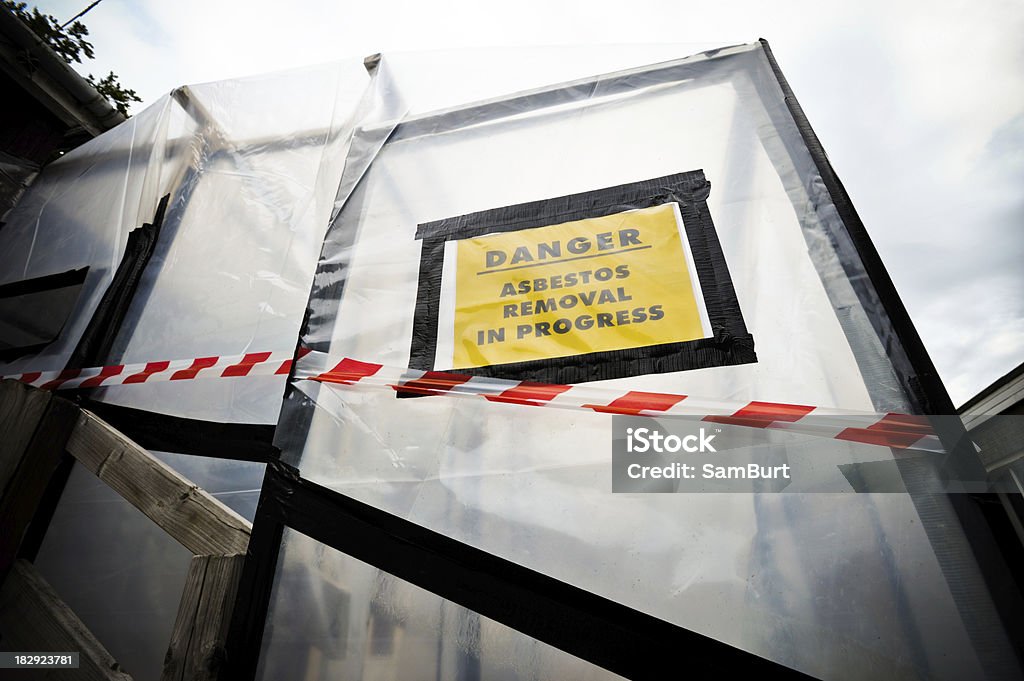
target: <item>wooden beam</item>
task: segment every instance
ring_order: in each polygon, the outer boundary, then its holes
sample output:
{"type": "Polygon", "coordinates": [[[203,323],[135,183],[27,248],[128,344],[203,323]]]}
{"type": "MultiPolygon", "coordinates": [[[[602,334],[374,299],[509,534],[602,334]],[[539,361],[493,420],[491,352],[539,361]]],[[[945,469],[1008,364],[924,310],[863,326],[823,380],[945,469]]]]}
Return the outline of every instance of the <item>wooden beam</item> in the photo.
{"type": "Polygon", "coordinates": [[[25,384],[8,379],[0,382],[0,431],[3,435],[0,439],[0,495],[2,495],[21,460],[22,455],[33,435],[46,407],[50,401],[51,393],[33,388],[25,384]]]}
{"type": "Polygon", "coordinates": [[[212,496],[175,471],[87,410],[82,410],[67,446],[68,452],[126,500],[141,511],[171,536],[196,555],[219,555],[245,553],[252,525],[212,496]]]}
{"type": "MultiPolygon", "coordinates": [[[[131,677],[123,671],[117,661],[95,638],[82,622],[35,570],[31,564],[19,559],[13,565],[0,590],[0,630],[5,650],[31,652],[79,652],[79,668],[40,670],[24,678],[67,679],[71,681],[131,681],[131,677]]],[[[21,678],[14,671],[11,678],[21,678]]]]}
{"type": "Polygon", "coordinates": [[[239,581],[245,557],[242,553],[228,556],[194,556],[191,562],[167,654],[161,681],[216,681],[225,661],[225,644],[239,581]]]}

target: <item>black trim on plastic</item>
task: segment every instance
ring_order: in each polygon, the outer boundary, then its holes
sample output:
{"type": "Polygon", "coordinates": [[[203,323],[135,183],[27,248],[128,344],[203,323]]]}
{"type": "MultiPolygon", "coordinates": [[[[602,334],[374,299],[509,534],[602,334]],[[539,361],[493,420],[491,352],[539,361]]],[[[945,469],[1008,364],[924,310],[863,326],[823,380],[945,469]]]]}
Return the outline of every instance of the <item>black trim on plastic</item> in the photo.
{"type": "Polygon", "coordinates": [[[278,461],[268,465],[249,554],[242,578],[228,642],[228,680],[250,680],[255,674],[272,589],[277,550],[260,552],[287,527],[482,615],[591,663],[632,679],[664,679],[666,670],[679,668],[681,661],[693,678],[811,678],[787,667],[633,609],[450,538],[301,478],[294,469],[278,461]]]}
{"type": "MultiPolygon", "coordinates": [[[[955,409],[911,319],[845,188],[832,167],[818,138],[778,65],[766,40],[761,39],[760,44],[783,94],[788,109],[837,211],[851,238],[872,286],[905,353],[905,357],[892,357],[893,347],[887,347],[892,361],[905,361],[911,365],[915,378],[906,380],[905,390],[916,399],[922,414],[956,414],[955,409]]],[[[880,338],[885,338],[889,329],[877,328],[880,320],[872,319],[880,338]]]]}
{"type": "MultiPolygon", "coordinates": [[[[920,413],[927,415],[953,415],[957,412],[904,305],[847,192],[828,159],[822,146],[780,68],[766,40],[760,39],[761,47],[782,92],[789,111],[850,238],[885,316],[869,315],[876,332],[883,341],[895,335],[897,342],[888,342],[884,345],[904,390],[915,401],[920,413]]],[[[994,495],[967,495],[954,493],[948,496],[980,568],[993,600],[1020,664],[1024,667],[1024,601],[1022,577],[1013,575],[1000,555],[992,530],[978,506],[979,500],[993,501],[994,495]]],[[[962,424],[951,418],[930,419],[933,428],[948,453],[941,465],[958,479],[984,481],[987,475],[962,424]]],[[[858,295],[863,299],[866,294],[858,289],[858,295]]],[[[857,285],[856,277],[851,276],[851,283],[857,285]]]]}
{"type": "Polygon", "coordinates": [[[146,266],[155,249],[170,196],[166,195],[160,200],[152,223],[148,223],[130,232],[124,255],[112,280],[65,368],[73,369],[103,366],[107,360],[112,346],[131,303],[146,266]]]}
{"type": "Polygon", "coordinates": [[[85,280],[89,267],[87,266],[81,268],[55,274],[0,285],[0,298],[15,297],[65,287],[82,284],[85,280]]]}
{"type": "MultiPolygon", "coordinates": [[[[79,294],[88,272],[89,266],[81,268],[21,281],[0,285],[0,299],[7,299],[14,298],[74,287],[78,288],[79,294]]],[[[23,356],[37,353],[45,348],[60,336],[67,318],[74,308],[75,302],[70,302],[59,328],[55,329],[45,341],[28,345],[14,346],[0,349],[0,362],[8,362],[23,356]]],[[[32,305],[46,304],[41,301],[35,300],[32,305]]]]}
{"type": "Polygon", "coordinates": [[[54,396],[49,402],[16,469],[12,474],[0,506],[0,580],[4,577],[15,556],[33,561],[41,544],[45,526],[41,526],[35,521],[41,510],[45,510],[48,503],[55,502],[53,495],[59,495],[74,460],[64,452],[65,446],[77,422],[79,413],[73,402],[54,396]]]}
{"type": "Polygon", "coordinates": [[[225,663],[221,676],[222,681],[250,681],[255,679],[283,535],[284,525],[276,512],[278,505],[272,498],[278,488],[274,481],[283,473],[292,476],[294,469],[276,459],[267,465],[237,592],[225,647],[225,663]]]}
{"type": "MultiPolygon", "coordinates": [[[[118,333],[146,266],[155,248],[170,196],[166,195],[160,199],[152,222],[130,232],[122,261],[66,365],[66,370],[103,366],[107,361],[111,346],[118,333]]],[[[42,543],[73,467],[73,459],[66,454],[63,461],[51,480],[32,521],[32,536],[26,554],[32,560],[42,543]]],[[[65,393],[66,398],[81,402],[85,391],[78,390],[65,393]]]]}
{"type": "Polygon", "coordinates": [[[753,336],[747,332],[723,252],[706,203],[711,188],[702,170],[698,170],[556,198],[502,207],[418,225],[416,237],[423,240],[410,355],[410,368],[433,370],[438,331],[438,315],[445,243],[489,234],[524,230],[672,203],[678,202],[714,336],[710,338],[540,360],[458,369],[458,373],[492,377],[560,383],[572,383],[756,362],[753,336]]]}
{"type": "Polygon", "coordinates": [[[90,410],[141,446],[147,449],[208,457],[241,460],[266,463],[279,455],[273,444],[275,426],[271,424],[225,423],[181,417],[86,399],[81,406],[90,410]]]}

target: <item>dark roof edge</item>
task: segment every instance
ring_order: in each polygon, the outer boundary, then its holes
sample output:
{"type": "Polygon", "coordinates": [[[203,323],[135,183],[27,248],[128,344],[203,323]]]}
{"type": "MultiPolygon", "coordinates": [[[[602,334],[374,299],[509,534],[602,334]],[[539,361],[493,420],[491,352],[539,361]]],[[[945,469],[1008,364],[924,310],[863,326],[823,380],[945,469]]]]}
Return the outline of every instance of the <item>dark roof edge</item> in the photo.
{"type": "Polygon", "coordinates": [[[1024,363],[1021,363],[980,391],[958,408],[957,412],[961,414],[965,414],[971,409],[988,398],[1007,388],[1019,380],[1024,376],[1024,363]]]}
{"type": "Polygon", "coordinates": [[[50,48],[47,44],[5,7],[0,6],[0,67],[29,91],[56,116],[70,125],[80,125],[95,136],[114,127],[126,119],[91,85],[50,48]]]}

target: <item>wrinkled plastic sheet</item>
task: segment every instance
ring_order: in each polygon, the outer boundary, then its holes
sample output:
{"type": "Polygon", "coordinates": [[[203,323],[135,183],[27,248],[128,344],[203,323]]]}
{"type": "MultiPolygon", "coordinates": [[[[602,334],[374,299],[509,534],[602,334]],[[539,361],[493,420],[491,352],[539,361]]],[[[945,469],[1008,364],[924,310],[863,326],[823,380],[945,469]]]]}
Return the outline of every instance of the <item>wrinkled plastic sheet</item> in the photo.
{"type": "MultiPolygon", "coordinates": [[[[59,338],[41,352],[1,366],[0,373],[63,368],[119,265],[131,230],[151,220],[161,196],[171,195],[158,245],[114,344],[110,364],[294,349],[324,233],[335,208],[353,128],[364,116],[380,123],[381,86],[366,71],[360,59],[279,74],[178,88],[123,124],[50,164],[9,215],[0,234],[0,282],[17,281],[89,266],[84,288],[59,338]]],[[[96,479],[76,468],[58,505],[37,563],[42,573],[136,679],[159,679],[189,560],[188,552],[96,479]]],[[[90,391],[93,399],[212,422],[276,423],[286,377],[266,376],[235,380],[193,382],[188,385],[142,385],[90,391]]],[[[253,518],[262,480],[263,464],[161,453],[160,458],[245,517],[253,518]]]]}
{"type": "MultiPolygon", "coordinates": [[[[130,231],[152,220],[161,196],[171,196],[156,249],[117,336],[108,363],[116,364],[294,349],[324,233],[335,206],[354,127],[368,117],[379,124],[378,100],[385,85],[370,77],[359,59],[265,76],[179,88],[119,126],[50,164],[7,217],[0,235],[0,284],[90,266],[81,296],[59,339],[37,354],[1,366],[1,373],[63,369],[120,262],[130,231]]],[[[275,423],[285,382],[284,376],[95,390],[89,397],[148,410],[219,422],[275,423]]]]}
{"type": "Polygon", "coordinates": [[[480,679],[504,679],[518,681],[556,679],[607,680],[622,678],[525,635],[286,528],[278,566],[279,578],[274,587],[257,677],[266,680],[287,678],[304,680],[393,678],[402,679],[442,679],[453,681],[480,679]]]}
{"type": "MultiPolygon", "coordinates": [[[[278,443],[303,476],[431,529],[669,621],[822,678],[998,678],[1008,648],[998,632],[995,657],[979,660],[974,615],[992,606],[985,591],[972,591],[978,610],[964,614],[931,541],[954,547],[958,585],[979,583],[978,571],[943,499],[929,498],[926,524],[918,501],[908,495],[852,494],[837,473],[837,494],[613,495],[610,491],[611,416],[442,397],[398,400],[393,390],[330,386],[304,381],[286,402],[278,428],[278,443]]],[[[863,301],[850,281],[865,276],[806,149],[759,44],[715,51],[687,59],[520,93],[475,105],[409,117],[396,128],[331,226],[314,283],[304,343],[318,351],[396,367],[408,366],[420,260],[416,225],[509,205],[608,187],[700,168],[712,184],[708,201],[747,327],[755,338],[758,363],[601,381],[610,388],[697,395],[737,401],[762,400],[851,410],[911,412],[914,407],[872,322],[879,311],[863,301]]],[[[813,462],[815,451],[842,461],[892,457],[886,448],[801,442],[789,452],[813,462]]],[[[278,584],[288,583],[296,569],[283,564],[278,584]]]]}
{"type": "MultiPolygon", "coordinates": [[[[160,196],[172,195],[161,238],[110,360],[128,363],[292,348],[309,306],[304,344],[323,352],[407,367],[419,260],[416,224],[702,168],[711,185],[709,204],[747,326],[756,338],[758,363],[603,381],[616,389],[686,393],[734,401],[765,400],[863,411],[912,411],[886,346],[895,340],[874,330],[880,311],[852,283],[867,279],[758,45],[723,49],[662,65],[620,49],[491,60],[487,56],[405,55],[384,58],[371,80],[358,62],[181,89],[47,168],[10,215],[0,237],[0,284],[90,266],[82,296],[60,339],[37,356],[3,366],[3,371],[62,369],[119,263],[129,230],[151,219],[160,196]],[[627,68],[599,79],[589,74],[627,68]]],[[[964,588],[957,603],[930,540],[948,541],[948,556],[970,556],[955,526],[932,536],[951,517],[941,497],[923,508],[905,495],[612,495],[610,491],[611,416],[440,398],[398,400],[391,390],[362,391],[302,382],[279,417],[278,443],[303,476],[442,533],[669,621],[824,678],[997,678],[1002,640],[996,635],[980,661],[963,594],[985,611],[988,593],[964,588]]],[[[262,378],[103,389],[93,396],[115,403],[214,421],[274,423],[285,379],[262,378]]],[[[308,598],[310,654],[336,659],[368,636],[365,617],[343,635],[329,631],[336,601],[308,598]]],[[[294,557],[330,553],[295,541],[279,567],[278,597],[305,578],[315,594],[327,589],[344,560],[321,557],[312,572],[294,557]]],[[[269,635],[262,668],[278,669],[302,643],[269,635]]],[[[368,585],[373,569],[352,569],[352,599],[387,601],[368,585]]],[[[413,611],[439,612],[436,596],[409,589],[401,598],[413,611]]],[[[75,548],[48,537],[51,566],[66,566],[75,548]]],[[[977,584],[977,568],[967,558],[957,568],[961,586],[977,584]]],[[[521,644],[499,636],[490,654],[504,659],[521,644]]],[[[154,585],[151,564],[133,577],[142,591],[154,585]]],[[[361,666],[363,679],[400,668],[382,660],[377,671],[361,666]]],[[[152,541],[144,530],[119,547],[152,541]]],[[[567,662],[576,677],[588,666],[567,662]]]]}

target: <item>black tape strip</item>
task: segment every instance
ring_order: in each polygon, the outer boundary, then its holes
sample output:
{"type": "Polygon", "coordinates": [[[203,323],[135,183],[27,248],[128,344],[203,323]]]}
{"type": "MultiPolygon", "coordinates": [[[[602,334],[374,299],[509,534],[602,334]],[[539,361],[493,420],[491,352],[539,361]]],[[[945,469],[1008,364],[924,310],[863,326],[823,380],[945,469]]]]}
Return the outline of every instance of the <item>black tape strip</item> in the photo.
{"type": "MultiPolygon", "coordinates": [[[[875,332],[882,341],[902,387],[920,413],[928,415],[952,415],[957,413],[937,371],[899,295],[852,202],[780,68],[766,40],[760,39],[761,47],[782,93],[788,110],[855,249],[869,283],[869,288],[858,271],[846,269],[852,285],[865,308],[875,332]],[[876,296],[881,309],[873,305],[876,296]]],[[[947,497],[960,524],[1013,647],[1019,668],[1024,669],[1024,577],[1011,571],[1001,555],[991,524],[966,494],[951,494],[947,497]]],[[[985,480],[987,475],[961,422],[950,418],[936,418],[929,421],[948,454],[939,466],[960,480],[985,480]]],[[[924,526],[965,620],[972,623],[977,614],[970,612],[971,603],[956,597],[963,589],[961,564],[969,560],[963,556],[949,556],[949,539],[942,535],[949,531],[945,523],[930,521],[924,526]]],[[[926,507],[933,506],[927,495],[912,494],[911,499],[924,519],[926,507]]],[[[990,635],[971,624],[969,634],[985,638],[990,635]]],[[[851,263],[843,262],[844,269],[851,263]]]]}
{"type": "Polygon", "coordinates": [[[443,256],[446,239],[442,237],[427,237],[422,245],[417,296],[415,304],[409,366],[415,369],[429,370],[433,369],[438,333],[440,296],[443,270],[443,256]]]}
{"type": "Polygon", "coordinates": [[[63,451],[78,419],[79,410],[72,402],[54,396],[47,405],[43,415],[12,476],[0,503],[0,578],[4,577],[15,557],[34,556],[39,539],[34,518],[40,507],[49,500],[48,492],[54,478],[59,478],[61,470],[71,458],[63,451]]]}
{"type": "MultiPolygon", "coordinates": [[[[752,335],[733,336],[719,327],[715,337],[691,341],[583,354],[573,356],[454,370],[447,373],[466,374],[489,377],[565,384],[604,380],[609,378],[679,371],[690,368],[736,365],[756,361],[752,335]]],[[[398,397],[409,397],[414,395],[400,391],[398,397]]]]}
{"type": "Polygon", "coordinates": [[[9,298],[82,284],[85,280],[89,266],[64,272],[0,285],[0,298],[9,298]]]}
{"type": "MultiPolygon", "coordinates": [[[[820,142],[777,63],[767,42],[761,39],[762,48],[783,94],[788,109],[839,215],[849,234],[873,289],[882,304],[887,320],[872,316],[871,320],[881,338],[887,337],[891,329],[881,327],[887,321],[899,339],[902,352],[896,356],[895,348],[887,347],[891,361],[895,363],[906,392],[916,400],[922,414],[956,414],[955,410],[946,390],[903,303],[848,194],[828,159],[820,142]],[[911,369],[910,376],[906,371],[908,362],[911,369]]],[[[851,283],[856,286],[857,280],[851,276],[851,283]]]]}
{"type": "MultiPolygon", "coordinates": [[[[434,370],[445,242],[495,233],[524,230],[678,202],[714,336],[699,340],[515,363],[460,369],[456,372],[489,377],[564,383],[575,383],[630,376],[756,362],[753,336],[747,332],[723,252],[706,204],[711,187],[702,170],[697,170],[618,186],[494,209],[418,225],[417,238],[423,239],[409,366],[421,370],[434,370]]],[[[414,396],[400,391],[398,397],[414,396]]]]}
{"type": "Polygon", "coordinates": [[[277,457],[278,453],[273,444],[275,425],[236,423],[223,423],[175,416],[90,400],[82,405],[93,412],[141,446],[151,450],[163,451],[209,457],[261,462],[266,462],[277,457]]]}
{"type": "MultiPolygon", "coordinates": [[[[588,662],[632,679],[664,679],[666,669],[677,669],[683,660],[688,674],[698,678],[810,678],[797,671],[612,601],[427,529],[299,477],[296,471],[278,461],[269,464],[253,535],[273,538],[285,525],[324,544],[588,662]]],[[[272,584],[271,556],[252,551],[251,542],[228,641],[229,679],[239,681],[251,679],[255,671],[272,584]]]]}
{"type": "Polygon", "coordinates": [[[512,205],[417,225],[416,239],[437,238],[452,240],[471,238],[486,234],[507,232],[548,226],[558,223],[605,216],[633,209],[651,207],[675,200],[684,205],[705,201],[709,195],[710,185],[701,169],[647,180],[543,200],[512,205]]]}
{"type": "Polygon", "coordinates": [[[148,223],[130,232],[125,252],[112,281],[99,304],[79,342],[65,367],[69,369],[85,368],[104,365],[127,312],[146,266],[156,246],[170,196],[166,194],[159,202],[152,224],[148,223]]]}
{"type": "MultiPolygon", "coordinates": [[[[246,553],[245,561],[239,582],[224,651],[224,664],[219,677],[224,681],[251,681],[255,679],[282,540],[284,527],[279,511],[279,503],[274,497],[282,486],[275,482],[281,475],[280,470],[293,470],[281,461],[272,461],[267,465],[246,553]]],[[[323,522],[328,523],[333,520],[325,515],[323,522]]]]}
{"type": "Polygon", "coordinates": [[[38,353],[59,337],[76,304],[89,268],[89,266],[65,272],[14,282],[0,286],[0,303],[10,318],[0,320],[0,327],[5,327],[0,333],[0,362],[8,362],[26,355],[38,353]],[[64,289],[74,289],[70,297],[64,289]],[[38,296],[51,291],[51,296],[38,296]],[[26,300],[18,301],[23,296],[26,300]]]}

